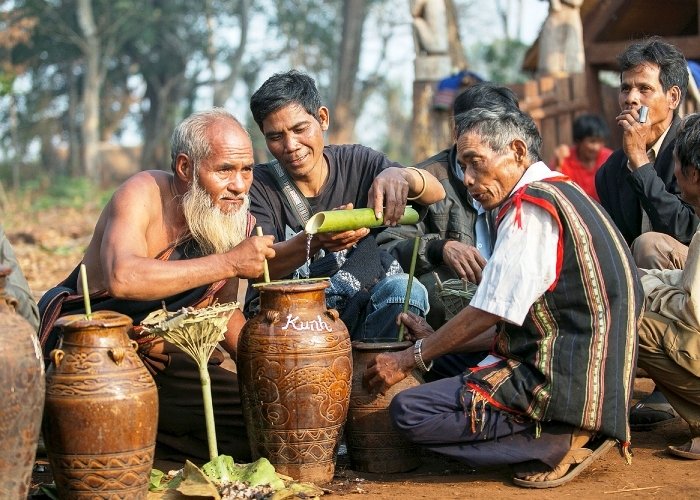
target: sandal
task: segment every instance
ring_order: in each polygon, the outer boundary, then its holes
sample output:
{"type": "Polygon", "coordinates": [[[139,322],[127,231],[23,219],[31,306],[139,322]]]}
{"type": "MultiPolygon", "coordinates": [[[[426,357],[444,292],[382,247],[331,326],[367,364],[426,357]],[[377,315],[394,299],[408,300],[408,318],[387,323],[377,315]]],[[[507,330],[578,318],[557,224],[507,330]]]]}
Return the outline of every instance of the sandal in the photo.
{"type": "Polygon", "coordinates": [[[700,460],[700,437],[695,437],[681,446],[669,446],[668,449],[669,452],[677,456],[689,459],[700,460]]]}
{"type": "MultiPolygon", "coordinates": [[[[561,477],[552,480],[538,481],[526,478],[520,478],[514,477],[513,482],[519,486],[529,488],[536,488],[540,489],[557,487],[567,483],[583,472],[588,466],[614,446],[616,441],[611,438],[594,438],[589,441],[583,446],[571,449],[557,466],[570,464],[572,465],[561,477]]],[[[592,435],[579,429],[572,433],[572,444],[576,438],[586,434],[592,435]]]]}

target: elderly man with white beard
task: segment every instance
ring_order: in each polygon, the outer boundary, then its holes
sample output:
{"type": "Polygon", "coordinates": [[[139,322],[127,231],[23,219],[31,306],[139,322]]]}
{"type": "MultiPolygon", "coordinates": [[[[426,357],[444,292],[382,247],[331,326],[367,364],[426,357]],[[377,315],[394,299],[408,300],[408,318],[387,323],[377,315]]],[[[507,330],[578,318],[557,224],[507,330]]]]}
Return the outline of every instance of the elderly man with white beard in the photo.
{"type": "MultiPolygon", "coordinates": [[[[272,236],[250,236],[255,220],[248,210],[248,192],[252,182],[254,162],[252,144],[246,131],[230,112],[218,108],[192,114],[175,129],[171,143],[172,174],[160,170],[144,171],[133,176],[117,189],[100,216],[82,262],[86,265],[92,309],[117,311],[131,317],[135,326],[133,335],[139,344],[139,354],[156,381],[159,395],[159,419],[156,456],[164,459],[209,458],[199,373],[195,362],[175,346],[161,339],[140,335],[139,323],[164,302],[170,312],[183,307],[203,307],[216,301],[229,302],[237,299],[239,278],[252,279],[262,275],[265,260],[275,256],[272,236]]],[[[236,375],[220,366],[224,358],[216,349],[209,362],[219,451],[240,460],[250,459],[250,450],[241,408],[236,375]]],[[[40,339],[45,357],[54,347],[58,336],[53,324],[59,316],[84,312],[78,265],[69,277],[42,297],[39,306],[41,314],[40,339]]],[[[237,338],[245,319],[239,310],[231,317],[222,347],[235,357],[237,338]]]]}

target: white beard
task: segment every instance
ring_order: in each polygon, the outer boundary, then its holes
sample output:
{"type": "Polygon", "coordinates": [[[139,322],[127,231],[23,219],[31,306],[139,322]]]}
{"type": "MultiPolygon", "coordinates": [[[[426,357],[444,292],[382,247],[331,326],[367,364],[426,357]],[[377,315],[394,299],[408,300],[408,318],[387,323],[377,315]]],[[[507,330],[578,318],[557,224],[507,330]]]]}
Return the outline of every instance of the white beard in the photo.
{"type": "Polygon", "coordinates": [[[199,243],[204,255],[224,253],[230,250],[246,238],[247,214],[250,202],[248,195],[240,194],[239,198],[244,200],[242,205],[232,213],[224,213],[213,203],[210,195],[200,186],[197,177],[192,182],[191,188],[184,195],[182,201],[184,214],[190,231],[195,240],[199,243]]]}

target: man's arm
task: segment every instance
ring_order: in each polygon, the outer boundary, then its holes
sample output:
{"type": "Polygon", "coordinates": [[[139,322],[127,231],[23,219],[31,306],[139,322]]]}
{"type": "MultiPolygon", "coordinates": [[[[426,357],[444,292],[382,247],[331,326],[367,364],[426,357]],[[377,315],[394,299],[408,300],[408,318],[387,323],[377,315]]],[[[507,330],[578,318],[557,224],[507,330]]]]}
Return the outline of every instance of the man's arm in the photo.
{"type": "MultiPolygon", "coordinates": [[[[102,215],[98,227],[102,224],[103,230],[99,255],[105,287],[113,297],[134,300],[150,300],[162,298],[224,279],[236,277],[255,278],[262,274],[264,258],[273,258],[274,252],[271,248],[273,241],[272,236],[254,237],[248,238],[228,252],[199,258],[173,261],[160,261],[153,257],[164,248],[153,248],[153,240],[162,246],[162,241],[158,236],[168,224],[162,217],[168,209],[173,210],[170,199],[163,203],[163,185],[147,172],[132,178],[116,191],[102,215]]],[[[165,198],[173,195],[167,188],[165,198]]],[[[169,235],[172,239],[178,235],[169,235]]]]}
{"type": "MultiPolygon", "coordinates": [[[[524,203],[520,214],[522,227],[515,227],[516,210],[512,208],[506,213],[499,227],[498,237],[490,263],[484,270],[484,281],[477,291],[469,306],[433,334],[424,340],[422,350],[425,363],[449,352],[459,352],[464,346],[503,319],[521,325],[531,306],[547,289],[556,277],[556,260],[559,231],[556,221],[545,209],[530,203],[524,203]]],[[[405,377],[415,366],[411,349],[397,353],[378,355],[375,362],[369,364],[363,378],[365,384],[384,391],[405,377]]]]}
{"type": "MultiPolygon", "coordinates": [[[[421,346],[422,358],[426,364],[440,356],[452,352],[457,352],[465,345],[498,323],[499,317],[472,307],[468,306],[433,334],[425,338],[421,346]]],[[[395,353],[378,354],[368,365],[363,377],[363,385],[372,389],[377,389],[384,394],[388,388],[404,379],[416,366],[413,346],[403,351],[395,353]]]]}
{"type": "Polygon", "coordinates": [[[690,245],[686,262],[683,270],[646,270],[646,275],[641,278],[646,298],[647,311],[656,313],[673,320],[678,320],[696,329],[700,329],[700,234],[696,233],[690,245]]]}
{"type": "Polygon", "coordinates": [[[669,149],[671,145],[658,160],[664,162],[661,166],[662,171],[667,171],[671,180],[666,184],[659,176],[656,169],[649,163],[631,172],[628,177],[628,181],[641,203],[643,208],[649,217],[653,230],[670,236],[684,244],[688,244],[693,237],[699,221],[692,206],[684,202],[680,197],[680,192],[676,178],[672,176],[673,164],[669,149]]]}
{"type": "Polygon", "coordinates": [[[445,190],[437,179],[426,170],[418,170],[412,168],[390,167],[385,169],[376,176],[369,191],[368,200],[368,206],[375,209],[376,218],[384,217],[385,225],[394,226],[403,215],[408,197],[415,198],[416,202],[422,205],[429,205],[445,198],[445,190]]]}

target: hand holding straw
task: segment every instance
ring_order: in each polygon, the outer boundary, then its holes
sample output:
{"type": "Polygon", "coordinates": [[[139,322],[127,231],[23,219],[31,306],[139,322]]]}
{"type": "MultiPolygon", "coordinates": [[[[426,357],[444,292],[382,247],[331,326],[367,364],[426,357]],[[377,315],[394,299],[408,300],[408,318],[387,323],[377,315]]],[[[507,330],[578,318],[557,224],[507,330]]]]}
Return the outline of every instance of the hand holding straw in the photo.
{"type": "MultiPolygon", "coordinates": [[[[413,280],[414,276],[418,250],[419,246],[420,237],[416,236],[414,239],[414,243],[410,267],[409,276],[406,294],[403,307],[403,314],[406,314],[408,310],[413,280]]],[[[404,336],[405,324],[402,322],[399,328],[398,338],[398,342],[402,342],[404,336]]]]}
{"type": "MultiPolygon", "coordinates": [[[[266,259],[264,261],[264,281],[269,284],[270,280],[268,264],[268,263],[266,259]]],[[[263,236],[263,231],[261,227],[260,226],[256,226],[256,232],[257,236],[263,236]]]]}
{"type": "Polygon", "coordinates": [[[80,273],[83,292],[85,311],[87,320],[91,320],[92,318],[91,306],[90,301],[88,283],[87,277],[86,268],[85,264],[80,263],[80,273]]]}

